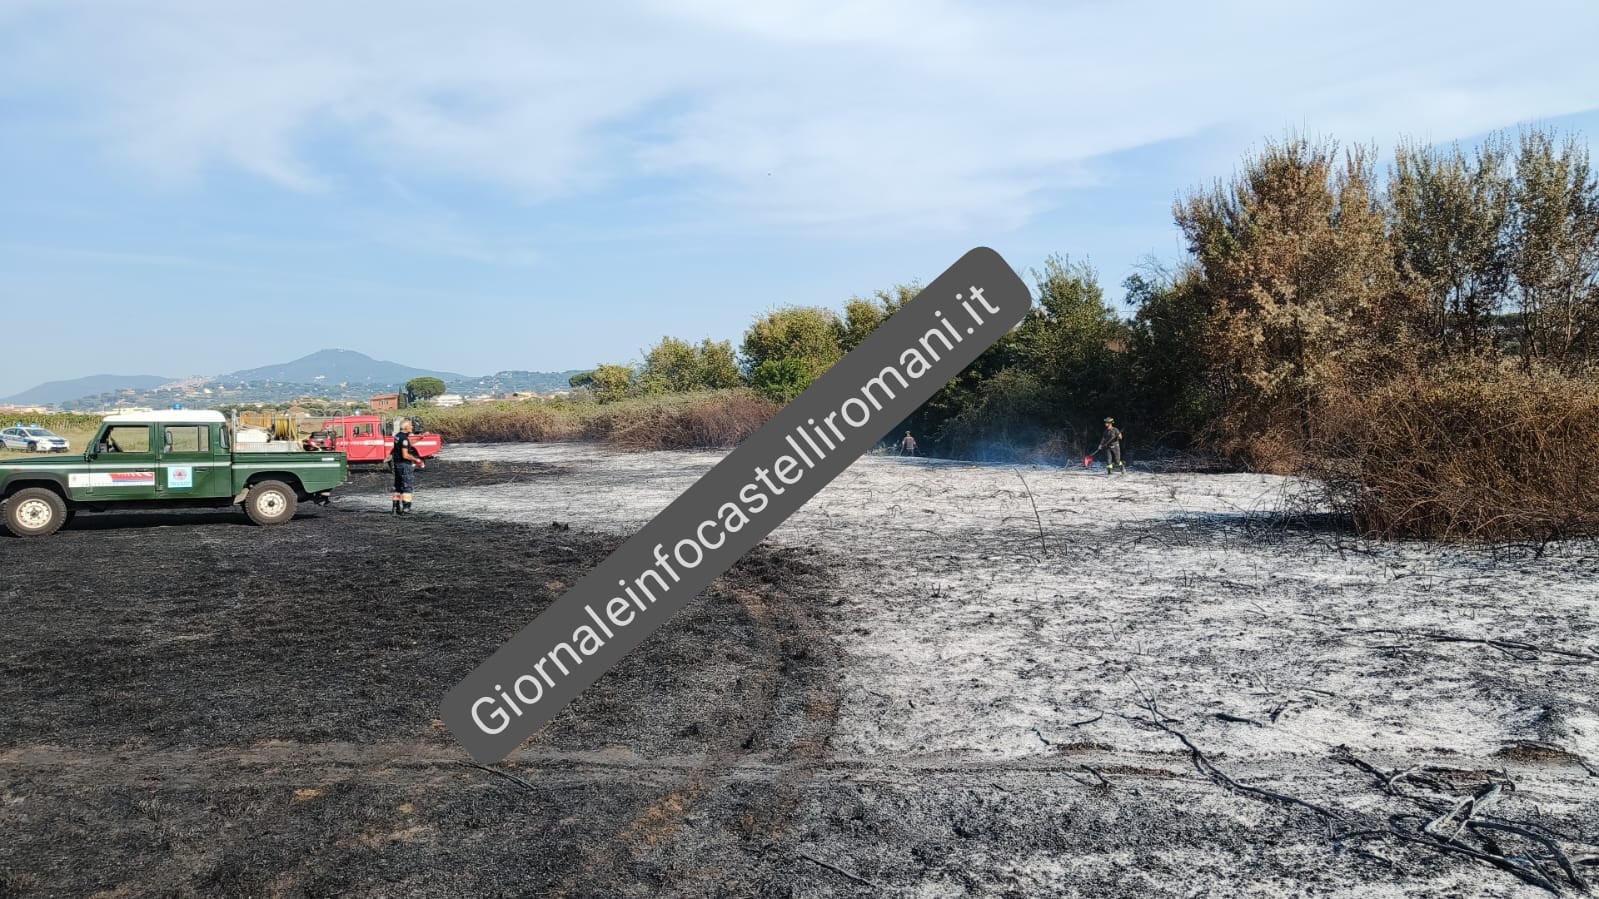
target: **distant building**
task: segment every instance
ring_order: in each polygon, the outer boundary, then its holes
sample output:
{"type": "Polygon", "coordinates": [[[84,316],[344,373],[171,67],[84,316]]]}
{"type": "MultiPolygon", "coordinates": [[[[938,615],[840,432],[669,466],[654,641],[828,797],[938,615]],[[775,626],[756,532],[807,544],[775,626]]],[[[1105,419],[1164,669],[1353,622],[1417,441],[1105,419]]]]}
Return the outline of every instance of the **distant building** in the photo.
{"type": "Polygon", "coordinates": [[[373,411],[398,410],[400,407],[401,394],[396,393],[387,394],[372,396],[369,401],[370,406],[373,411]]]}
{"type": "Polygon", "coordinates": [[[463,396],[458,394],[442,394],[435,398],[434,405],[438,407],[451,407],[463,405],[464,400],[463,396]]]}

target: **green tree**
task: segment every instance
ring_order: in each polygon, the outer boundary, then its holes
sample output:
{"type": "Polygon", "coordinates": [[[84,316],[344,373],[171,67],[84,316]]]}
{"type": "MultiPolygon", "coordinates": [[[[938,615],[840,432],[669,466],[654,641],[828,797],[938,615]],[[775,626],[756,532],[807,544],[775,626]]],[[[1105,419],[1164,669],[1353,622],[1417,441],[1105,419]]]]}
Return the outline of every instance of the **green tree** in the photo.
{"type": "Polygon", "coordinates": [[[906,285],[897,285],[889,290],[877,290],[871,298],[852,297],[846,304],[844,318],[839,328],[840,349],[846,353],[855,348],[890,316],[917,295],[921,289],[919,285],[913,283],[906,285]]]}
{"type": "Polygon", "coordinates": [[[1002,456],[1016,449],[1030,449],[1044,444],[1055,429],[1050,389],[1035,372],[1020,367],[1007,367],[989,377],[974,379],[967,387],[939,434],[940,440],[968,456],[983,459],[998,454],[1002,456]]]}
{"type": "Polygon", "coordinates": [[[447,389],[446,383],[437,377],[427,376],[422,376],[408,380],[405,385],[405,391],[411,402],[426,402],[444,394],[447,389]]]}
{"type": "Polygon", "coordinates": [[[734,349],[730,341],[713,342],[708,337],[701,342],[698,350],[698,365],[701,386],[706,389],[730,389],[742,386],[744,381],[738,367],[734,349]]]}
{"type": "Polygon", "coordinates": [[[615,364],[602,364],[591,372],[591,379],[588,388],[599,403],[610,402],[624,398],[632,392],[635,384],[635,371],[631,366],[615,364]]]}
{"type": "Polygon", "coordinates": [[[667,336],[644,354],[644,364],[639,377],[639,386],[642,391],[652,394],[693,391],[698,388],[700,383],[698,357],[693,346],[679,339],[667,336]]]}
{"type": "Polygon", "coordinates": [[[1129,373],[1136,397],[1130,418],[1136,416],[1147,432],[1156,429],[1161,440],[1184,445],[1203,429],[1214,412],[1208,374],[1210,360],[1206,350],[1206,337],[1214,308],[1197,267],[1189,266],[1174,275],[1163,272],[1132,275],[1123,282],[1127,304],[1135,310],[1130,326],[1129,373]]]}
{"type": "Polygon", "coordinates": [[[1389,198],[1393,218],[1391,233],[1402,283],[1420,299],[1420,327],[1434,355],[1486,355],[1494,352],[1494,319],[1507,302],[1511,274],[1507,238],[1512,184],[1506,167],[1507,149],[1502,137],[1490,137],[1469,160],[1457,145],[1447,151],[1411,143],[1399,146],[1390,179],[1389,198]]]}
{"type": "Polygon", "coordinates": [[[1558,145],[1552,134],[1532,129],[1521,136],[1512,189],[1508,267],[1516,285],[1521,330],[1520,351],[1527,368],[1537,360],[1546,360],[1567,374],[1576,374],[1599,361],[1599,182],[1591,171],[1587,147],[1570,136],[1558,145]]]}
{"type": "MultiPolygon", "coordinates": [[[[1021,324],[1000,339],[940,389],[904,423],[932,450],[984,458],[1034,448],[1066,432],[1079,432],[1070,441],[1078,443],[1092,422],[1128,403],[1126,376],[1126,327],[1107,304],[1092,268],[1054,255],[1046,261],[1044,272],[1034,272],[1038,301],[1021,324]]],[[[841,332],[841,343],[848,348],[856,346],[888,316],[915,297],[922,288],[912,283],[876,293],[874,299],[851,298],[841,332]]]]}
{"type": "Polygon", "coordinates": [[[785,359],[797,360],[806,370],[809,380],[814,380],[840,359],[843,352],[839,341],[840,323],[832,311],[823,307],[789,306],[759,316],[746,332],[741,349],[745,369],[753,377],[755,371],[766,362],[785,359]]]}
{"type": "Polygon", "coordinates": [[[1057,255],[1047,258],[1043,272],[1033,271],[1039,297],[1017,330],[1017,349],[1022,368],[1036,376],[1049,399],[1049,413],[1056,425],[1080,431],[1091,427],[1092,423],[1128,399],[1128,390],[1123,355],[1127,341],[1125,327],[1106,303],[1095,271],[1085,263],[1072,263],[1057,255]]]}
{"type": "Polygon", "coordinates": [[[815,378],[805,361],[796,357],[784,357],[766,360],[756,367],[750,378],[750,385],[757,394],[780,403],[787,403],[805,390],[815,378]]]}
{"type": "Polygon", "coordinates": [[[645,361],[639,380],[640,390],[654,394],[733,388],[743,384],[729,341],[715,342],[705,338],[697,347],[674,337],[666,337],[645,354],[645,361]]]}

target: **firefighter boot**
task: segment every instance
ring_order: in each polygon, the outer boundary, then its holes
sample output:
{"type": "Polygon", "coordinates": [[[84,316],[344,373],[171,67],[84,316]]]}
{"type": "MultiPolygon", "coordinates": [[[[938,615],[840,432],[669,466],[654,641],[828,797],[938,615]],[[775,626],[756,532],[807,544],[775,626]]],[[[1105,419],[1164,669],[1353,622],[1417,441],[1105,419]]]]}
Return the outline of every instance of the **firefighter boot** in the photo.
{"type": "Polygon", "coordinates": [[[393,514],[397,515],[401,514],[401,501],[396,498],[393,502],[393,514]]]}
{"type": "Polygon", "coordinates": [[[409,500],[402,503],[402,509],[400,514],[404,515],[408,515],[412,514],[412,504],[409,500]]]}

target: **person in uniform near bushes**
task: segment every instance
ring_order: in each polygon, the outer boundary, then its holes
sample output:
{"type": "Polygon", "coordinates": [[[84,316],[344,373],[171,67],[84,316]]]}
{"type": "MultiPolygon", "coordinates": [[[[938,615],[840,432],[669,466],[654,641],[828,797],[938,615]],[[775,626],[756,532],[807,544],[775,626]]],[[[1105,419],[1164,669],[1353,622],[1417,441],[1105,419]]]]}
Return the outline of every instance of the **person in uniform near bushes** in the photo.
{"type": "Polygon", "coordinates": [[[425,464],[412,446],[410,440],[413,429],[412,421],[408,418],[401,420],[396,429],[391,456],[391,460],[394,476],[393,511],[397,515],[411,514],[414,488],[414,473],[416,468],[425,468],[425,464]]]}
{"type": "Polygon", "coordinates": [[[1105,428],[1101,442],[1095,453],[1102,451],[1106,453],[1107,474],[1113,473],[1119,468],[1125,472],[1125,464],[1122,458],[1121,450],[1122,432],[1114,426],[1114,418],[1108,417],[1104,419],[1105,428]]]}
{"type": "Polygon", "coordinates": [[[910,431],[906,431],[904,436],[897,446],[904,455],[916,456],[917,444],[910,431]]]}

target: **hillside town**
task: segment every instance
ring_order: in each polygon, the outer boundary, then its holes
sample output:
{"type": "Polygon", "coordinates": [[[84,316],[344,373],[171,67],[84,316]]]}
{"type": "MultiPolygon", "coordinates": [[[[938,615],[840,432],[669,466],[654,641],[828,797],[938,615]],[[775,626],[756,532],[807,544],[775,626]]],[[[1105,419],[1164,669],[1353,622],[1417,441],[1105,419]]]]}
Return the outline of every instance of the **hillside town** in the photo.
{"type": "Polygon", "coordinates": [[[193,409],[302,407],[316,414],[335,411],[400,409],[406,405],[405,383],[414,377],[437,377],[445,386],[444,392],[429,398],[432,407],[450,407],[508,400],[558,397],[572,393],[571,377],[578,372],[502,371],[477,378],[375,360],[363,354],[346,350],[324,350],[291,362],[217,376],[167,379],[138,376],[103,375],[43,385],[0,399],[0,416],[69,412],[104,415],[180,407],[193,409]]]}

